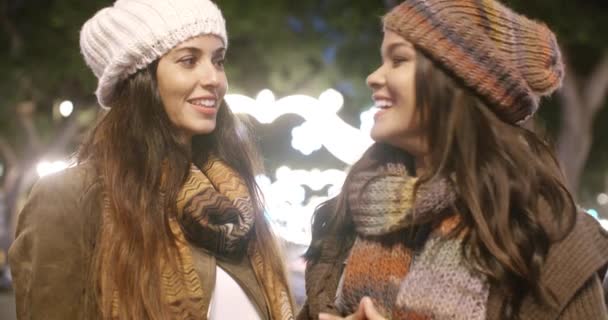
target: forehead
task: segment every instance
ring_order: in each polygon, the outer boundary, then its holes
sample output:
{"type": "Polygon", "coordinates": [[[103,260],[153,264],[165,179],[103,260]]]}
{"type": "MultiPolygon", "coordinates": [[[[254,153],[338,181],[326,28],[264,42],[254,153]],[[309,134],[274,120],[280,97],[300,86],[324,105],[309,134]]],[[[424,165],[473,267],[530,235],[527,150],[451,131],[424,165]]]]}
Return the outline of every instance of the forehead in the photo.
{"type": "Polygon", "coordinates": [[[202,35],[195,37],[189,39],[181,43],[171,50],[174,52],[186,49],[197,49],[203,51],[216,51],[220,49],[225,49],[225,45],[220,37],[213,35],[208,34],[206,35],[202,35]]]}
{"type": "Polygon", "coordinates": [[[413,44],[397,33],[391,30],[385,30],[383,39],[382,46],[385,49],[392,47],[402,46],[413,49],[413,44]]]}

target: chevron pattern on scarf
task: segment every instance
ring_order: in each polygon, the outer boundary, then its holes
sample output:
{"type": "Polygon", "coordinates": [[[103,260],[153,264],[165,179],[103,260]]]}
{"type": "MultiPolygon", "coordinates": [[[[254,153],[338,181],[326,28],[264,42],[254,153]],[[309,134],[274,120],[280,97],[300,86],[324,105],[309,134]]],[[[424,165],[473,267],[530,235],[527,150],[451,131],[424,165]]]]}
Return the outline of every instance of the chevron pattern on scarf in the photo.
{"type": "Polygon", "coordinates": [[[270,319],[292,320],[294,319],[293,308],[288,290],[286,290],[278,279],[278,275],[263,258],[258,249],[258,246],[251,246],[249,252],[249,254],[254,271],[260,283],[263,283],[263,287],[272,317],[270,319]]]}
{"type": "Polygon", "coordinates": [[[213,158],[200,170],[192,164],[190,174],[177,198],[178,219],[185,231],[188,239],[213,252],[228,254],[244,249],[245,239],[253,226],[254,220],[254,213],[248,189],[244,182],[236,172],[221,161],[213,158]]]}
{"type": "MultiPolygon", "coordinates": [[[[162,274],[161,278],[162,284],[161,288],[164,299],[165,298],[171,312],[176,318],[183,319],[200,319],[201,311],[202,310],[207,310],[209,306],[203,300],[203,291],[195,269],[191,254],[185,238],[176,220],[172,219],[170,222],[171,229],[178,242],[178,255],[179,259],[178,270],[175,270],[168,265],[166,261],[161,261],[161,270],[162,274]]],[[[206,315],[206,311],[202,314],[206,315]]]]}
{"type": "MultiPolygon", "coordinates": [[[[254,226],[255,214],[249,191],[243,179],[231,168],[218,158],[212,158],[200,169],[193,165],[185,183],[177,197],[177,217],[168,221],[176,241],[178,261],[176,270],[165,259],[160,260],[161,280],[161,294],[171,313],[171,319],[198,320],[206,320],[209,306],[203,299],[203,289],[195,267],[188,241],[218,254],[229,254],[242,249],[247,251],[258,281],[262,285],[271,318],[279,320],[292,320],[294,317],[288,288],[283,285],[271,263],[261,256],[259,248],[264,245],[250,235],[254,226]]],[[[120,302],[116,293],[113,296],[113,320],[118,318],[117,312],[120,302]]],[[[108,219],[104,219],[105,228],[112,228],[108,223],[108,219]]]]}

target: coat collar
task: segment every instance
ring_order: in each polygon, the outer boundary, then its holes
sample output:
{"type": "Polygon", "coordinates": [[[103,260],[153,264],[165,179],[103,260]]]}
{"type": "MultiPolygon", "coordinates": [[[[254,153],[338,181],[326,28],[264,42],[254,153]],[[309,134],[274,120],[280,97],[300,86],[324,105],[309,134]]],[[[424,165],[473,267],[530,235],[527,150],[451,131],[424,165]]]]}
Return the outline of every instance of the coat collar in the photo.
{"type": "MultiPolygon", "coordinates": [[[[521,309],[522,320],[533,320],[556,319],[561,313],[578,290],[596,273],[608,264],[608,232],[601,227],[592,217],[585,213],[579,211],[573,230],[562,240],[553,244],[549,250],[541,275],[541,281],[555,297],[554,306],[539,305],[530,295],[524,299],[521,309]]],[[[500,309],[504,296],[495,288],[491,288],[488,304],[488,319],[499,319],[500,309]]]]}

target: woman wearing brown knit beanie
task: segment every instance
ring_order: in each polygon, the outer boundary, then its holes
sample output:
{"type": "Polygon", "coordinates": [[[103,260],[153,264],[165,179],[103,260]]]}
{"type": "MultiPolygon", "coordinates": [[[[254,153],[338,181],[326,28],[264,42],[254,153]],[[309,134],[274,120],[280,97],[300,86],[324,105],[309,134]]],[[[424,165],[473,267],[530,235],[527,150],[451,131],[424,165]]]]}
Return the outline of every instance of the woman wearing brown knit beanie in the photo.
{"type": "Polygon", "coordinates": [[[308,299],[297,319],[467,319],[608,319],[600,278],[608,262],[608,235],[594,219],[578,209],[565,186],[559,166],[549,145],[521,125],[537,110],[542,96],[547,96],[560,86],[564,73],[560,52],[554,35],[544,24],[527,19],[493,0],[407,0],[384,17],[384,38],[381,49],[382,65],[367,78],[378,111],[371,134],[376,142],[351,169],[340,195],[321,206],[314,216],[312,242],[307,254],[306,287],[308,299]]]}
{"type": "Polygon", "coordinates": [[[215,4],[208,0],[117,0],[113,6],[101,10],[85,23],[80,34],[81,49],[86,62],[98,78],[97,97],[100,104],[109,110],[80,148],[77,166],[41,180],[34,188],[19,218],[17,235],[9,254],[19,319],[69,320],[118,319],[123,320],[166,319],[293,319],[293,304],[281,255],[264,214],[254,177],[258,161],[247,131],[223,101],[227,88],[224,60],[228,44],[224,18],[215,4]]]}

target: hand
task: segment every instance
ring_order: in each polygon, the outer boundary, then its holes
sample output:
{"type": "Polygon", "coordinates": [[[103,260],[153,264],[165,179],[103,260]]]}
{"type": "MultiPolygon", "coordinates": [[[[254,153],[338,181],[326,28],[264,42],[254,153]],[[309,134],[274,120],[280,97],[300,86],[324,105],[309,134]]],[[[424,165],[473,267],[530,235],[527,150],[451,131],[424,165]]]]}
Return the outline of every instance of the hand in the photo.
{"type": "Polygon", "coordinates": [[[319,320],[386,320],[376,309],[373,304],[372,300],[368,297],[364,297],[361,301],[357,310],[355,313],[350,315],[345,318],[324,313],[319,314],[319,320]]]}

